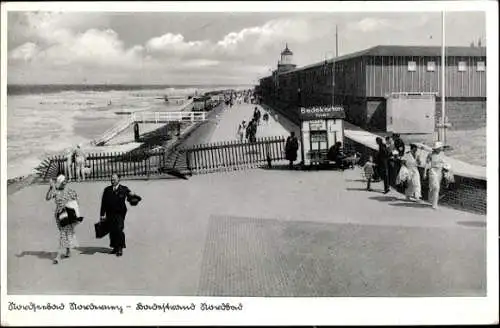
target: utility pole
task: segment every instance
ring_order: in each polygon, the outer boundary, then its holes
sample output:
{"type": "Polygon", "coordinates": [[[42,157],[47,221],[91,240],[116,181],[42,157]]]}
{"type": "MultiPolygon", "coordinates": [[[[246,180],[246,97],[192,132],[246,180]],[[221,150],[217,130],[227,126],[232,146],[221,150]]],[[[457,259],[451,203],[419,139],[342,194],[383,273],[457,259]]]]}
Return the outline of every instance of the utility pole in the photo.
{"type": "Polygon", "coordinates": [[[336,57],[338,57],[338,25],[336,25],[335,37],[336,41],[336,57]]]}
{"type": "Polygon", "coordinates": [[[446,59],[445,54],[445,13],[446,12],[442,11],[442,42],[441,65],[441,120],[441,130],[440,128],[441,134],[439,140],[444,143],[446,142],[445,137],[445,113],[446,109],[445,105],[446,101],[445,99],[446,95],[445,85],[446,87],[445,80],[446,59]]]}

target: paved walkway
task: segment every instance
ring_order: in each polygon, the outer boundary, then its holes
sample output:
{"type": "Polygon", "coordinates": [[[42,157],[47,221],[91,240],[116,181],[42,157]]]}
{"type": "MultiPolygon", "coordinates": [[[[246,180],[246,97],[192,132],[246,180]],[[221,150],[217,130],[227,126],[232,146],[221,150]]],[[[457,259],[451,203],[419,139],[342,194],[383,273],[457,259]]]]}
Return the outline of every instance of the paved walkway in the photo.
{"type": "Polygon", "coordinates": [[[81,248],[70,258],[57,265],[52,264],[51,259],[57,246],[58,234],[52,214],[54,203],[44,201],[47,186],[30,186],[8,197],[8,253],[8,294],[168,295],[173,296],[209,295],[231,296],[485,296],[486,283],[485,216],[443,208],[435,212],[427,206],[404,202],[397,193],[384,194],[365,191],[359,170],[340,172],[324,171],[312,172],[257,169],[195,176],[187,180],[129,181],[125,183],[144,198],[139,206],[130,208],[126,219],[127,247],[122,258],[106,254],[108,239],[96,240],[93,236],[93,225],[98,217],[101,193],[106,183],[85,183],[70,185],[79,193],[84,222],[76,228],[81,248]]]}
{"type": "MultiPolygon", "coordinates": [[[[236,104],[232,107],[227,107],[218,117],[218,123],[211,137],[209,143],[237,140],[237,133],[238,125],[244,120],[248,123],[253,116],[254,108],[258,107],[263,117],[266,112],[261,106],[253,104],[244,104],[236,104]]],[[[270,114],[270,120],[266,123],[261,118],[261,123],[257,129],[257,138],[280,136],[286,137],[289,136],[289,132],[284,128],[270,114]]]]}

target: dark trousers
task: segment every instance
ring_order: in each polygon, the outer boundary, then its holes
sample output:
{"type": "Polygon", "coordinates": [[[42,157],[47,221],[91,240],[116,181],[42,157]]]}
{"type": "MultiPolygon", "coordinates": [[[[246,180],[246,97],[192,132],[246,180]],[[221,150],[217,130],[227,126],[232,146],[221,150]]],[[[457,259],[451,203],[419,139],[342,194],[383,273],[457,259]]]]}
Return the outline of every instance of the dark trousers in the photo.
{"type": "Polygon", "coordinates": [[[367,179],[367,190],[370,190],[371,188],[371,183],[372,179],[373,178],[369,177],[367,179]]]}
{"type": "Polygon", "coordinates": [[[121,249],[126,247],[124,229],[124,225],[125,215],[115,214],[109,218],[109,222],[110,234],[109,232],[110,240],[110,247],[114,249],[121,249]]]}
{"type": "Polygon", "coordinates": [[[389,185],[390,187],[389,179],[390,179],[389,175],[389,171],[387,166],[385,167],[380,167],[379,171],[380,177],[383,181],[384,187],[384,191],[388,191],[390,189],[389,185]]]}

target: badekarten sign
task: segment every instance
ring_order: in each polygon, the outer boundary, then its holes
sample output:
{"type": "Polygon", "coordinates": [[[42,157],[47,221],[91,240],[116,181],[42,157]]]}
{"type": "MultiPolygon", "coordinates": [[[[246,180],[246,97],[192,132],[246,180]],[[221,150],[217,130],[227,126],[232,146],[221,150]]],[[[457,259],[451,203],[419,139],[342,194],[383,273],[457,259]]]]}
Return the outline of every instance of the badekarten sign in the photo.
{"type": "Polygon", "coordinates": [[[318,106],[316,107],[307,107],[309,108],[301,107],[299,115],[302,121],[316,120],[327,119],[345,119],[345,112],[343,107],[337,106],[318,106]]]}

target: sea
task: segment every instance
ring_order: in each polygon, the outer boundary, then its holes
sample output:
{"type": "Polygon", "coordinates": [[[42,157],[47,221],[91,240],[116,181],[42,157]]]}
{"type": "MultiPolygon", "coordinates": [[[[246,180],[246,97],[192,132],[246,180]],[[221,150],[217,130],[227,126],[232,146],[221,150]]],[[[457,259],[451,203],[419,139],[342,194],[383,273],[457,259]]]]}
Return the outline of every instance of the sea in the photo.
{"type": "Polygon", "coordinates": [[[246,89],[252,86],[224,86],[220,85],[190,86],[182,86],[108,85],[8,85],[7,91],[7,179],[28,175],[46,158],[79,144],[86,145],[117,123],[123,116],[116,113],[126,111],[174,111],[180,108],[175,100],[178,97],[187,97],[208,91],[230,89],[246,89]],[[164,101],[164,96],[176,97],[168,103],[164,101]]]}

